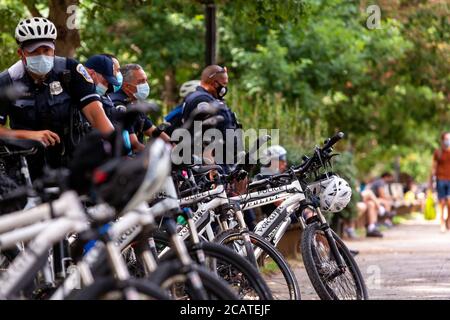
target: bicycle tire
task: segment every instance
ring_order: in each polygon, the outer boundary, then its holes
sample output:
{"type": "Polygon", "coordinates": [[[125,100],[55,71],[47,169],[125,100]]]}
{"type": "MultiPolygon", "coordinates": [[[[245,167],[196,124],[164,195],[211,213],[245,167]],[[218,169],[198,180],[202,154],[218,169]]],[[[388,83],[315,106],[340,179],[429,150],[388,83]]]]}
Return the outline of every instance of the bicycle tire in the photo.
{"type": "Polygon", "coordinates": [[[132,278],[125,281],[120,281],[110,277],[102,277],[104,278],[95,279],[94,283],[82,289],[74,291],[66,300],[101,300],[100,297],[105,296],[115,291],[123,291],[124,288],[131,287],[135,289],[139,294],[143,294],[152,299],[161,300],[170,300],[170,297],[163,292],[158,286],[150,281],[143,279],[136,279],[132,278]]]}
{"type": "MultiPolygon", "coordinates": [[[[318,252],[314,248],[315,235],[319,232],[323,233],[318,222],[315,222],[310,224],[305,228],[301,245],[304,265],[309,278],[314,288],[320,299],[325,300],[340,300],[339,295],[326,281],[325,276],[335,270],[329,268],[334,266],[320,261],[318,252]]],[[[351,275],[354,281],[355,287],[355,296],[356,300],[364,300],[368,299],[367,289],[362,275],[358,266],[352,255],[344,243],[335,232],[331,230],[339,251],[344,260],[351,275]]],[[[325,235],[322,235],[322,239],[326,239],[325,235]]],[[[320,244],[324,244],[322,240],[320,244]]]]}
{"type": "MultiPolygon", "coordinates": [[[[197,244],[187,243],[188,251],[193,259],[197,259],[197,251],[202,250],[207,258],[218,259],[224,263],[223,267],[228,268],[229,273],[225,272],[220,272],[221,278],[225,278],[225,275],[232,283],[233,277],[228,275],[237,271],[239,274],[233,278],[239,278],[240,282],[232,287],[236,288],[240,291],[239,297],[244,297],[249,292],[245,292],[245,289],[242,283],[247,284],[254,290],[260,300],[273,300],[272,294],[266,282],[256,269],[244,258],[228,248],[215,243],[207,242],[201,242],[197,244]],[[241,273],[243,277],[240,276],[241,273]]],[[[153,235],[156,244],[169,245],[169,240],[166,234],[162,232],[157,232],[153,235]]],[[[170,251],[161,258],[162,261],[169,261],[176,258],[174,251],[170,251]]],[[[214,272],[216,270],[210,270],[214,272]]]]}
{"type": "MultiPolygon", "coordinates": [[[[274,299],[287,300],[301,300],[301,297],[299,285],[295,275],[292,269],[282,255],[270,242],[258,235],[252,232],[249,232],[250,239],[253,245],[260,249],[265,253],[257,260],[261,263],[264,263],[261,257],[268,257],[275,263],[276,267],[281,273],[284,284],[281,284],[279,280],[277,283],[273,275],[266,283],[269,285],[269,288],[272,292],[274,299]],[[280,285],[286,285],[284,292],[279,292],[280,285]]],[[[243,237],[241,231],[234,229],[229,229],[217,235],[215,242],[229,247],[231,241],[242,241],[243,237]]],[[[260,264],[258,270],[260,273],[264,273],[263,265],[260,264]]]]}
{"type": "MultiPolygon", "coordinates": [[[[180,281],[186,281],[186,271],[192,271],[197,272],[205,290],[208,295],[210,300],[238,300],[237,296],[228,285],[225,281],[219,278],[205,268],[195,264],[191,264],[187,270],[179,261],[167,261],[160,264],[155,272],[151,273],[148,279],[155,284],[164,290],[168,288],[172,282],[178,279],[183,279],[180,281]]],[[[183,289],[189,297],[189,285],[187,289],[183,289]]]]}

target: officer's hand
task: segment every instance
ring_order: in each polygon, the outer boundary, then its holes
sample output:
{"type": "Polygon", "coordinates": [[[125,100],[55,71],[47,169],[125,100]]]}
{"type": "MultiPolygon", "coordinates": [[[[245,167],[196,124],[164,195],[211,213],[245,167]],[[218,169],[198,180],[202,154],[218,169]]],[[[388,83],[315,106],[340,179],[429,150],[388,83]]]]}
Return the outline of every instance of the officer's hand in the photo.
{"type": "Polygon", "coordinates": [[[49,130],[43,130],[41,131],[30,131],[29,135],[27,138],[32,140],[36,140],[42,142],[46,147],[50,146],[54,146],[57,142],[58,144],[62,141],[60,141],[60,137],[55,133],[49,130]]]}

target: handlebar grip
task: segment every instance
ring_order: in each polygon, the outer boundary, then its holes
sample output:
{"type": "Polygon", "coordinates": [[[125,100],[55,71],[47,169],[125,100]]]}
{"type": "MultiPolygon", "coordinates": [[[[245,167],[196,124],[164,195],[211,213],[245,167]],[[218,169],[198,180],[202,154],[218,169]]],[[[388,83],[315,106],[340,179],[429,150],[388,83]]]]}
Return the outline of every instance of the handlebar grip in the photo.
{"type": "Polygon", "coordinates": [[[249,188],[253,188],[267,183],[271,181],[268,179],[261,179],[263,180],[258,180],[253,182],[249,184],[249,188]]]}
{"type": "Polygon", "coordinates": [[[330,148],[345,136],[346,135],[342,132],[338,132],[337,134],[330,138],[322,149],[323,150],[329,149],[330,148]]]}

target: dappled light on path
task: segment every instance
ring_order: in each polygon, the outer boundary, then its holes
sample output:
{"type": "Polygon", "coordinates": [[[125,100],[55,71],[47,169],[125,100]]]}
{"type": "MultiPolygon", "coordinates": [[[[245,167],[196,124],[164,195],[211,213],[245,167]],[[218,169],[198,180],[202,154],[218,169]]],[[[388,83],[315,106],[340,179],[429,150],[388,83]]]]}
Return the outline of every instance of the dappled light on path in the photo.
{"type": "MultiPolygon", "coordinates": [[[[363,238],[359,240],[345,241],[350,249],[359,251],[356,260],[361,269],[367,285],[370,299],[450,299],[450,231],[441,234],[438,222],[429,222],[418,218],[414,220],[409,220],[389,230],[384,231],[384,238],[380,239],[363,238]]],[[[301,263],[293,262],[295,271],[299,281],[302,293],[302,299],[309,300],[318,298],[312,287],[301,263]]]]}

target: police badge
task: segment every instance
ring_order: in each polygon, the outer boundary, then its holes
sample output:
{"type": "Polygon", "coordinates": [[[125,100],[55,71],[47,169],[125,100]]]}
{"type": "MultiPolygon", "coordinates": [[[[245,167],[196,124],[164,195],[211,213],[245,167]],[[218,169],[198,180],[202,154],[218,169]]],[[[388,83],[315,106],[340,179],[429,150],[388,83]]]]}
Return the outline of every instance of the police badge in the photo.
{"type": "Polygon", "coordinates": [[[63,89],[60,82],[59,81],[55,81],[51,83],[50,84],[49,86],[51,95],[58,95],[62,93],[63,91],[63,89]]]}

